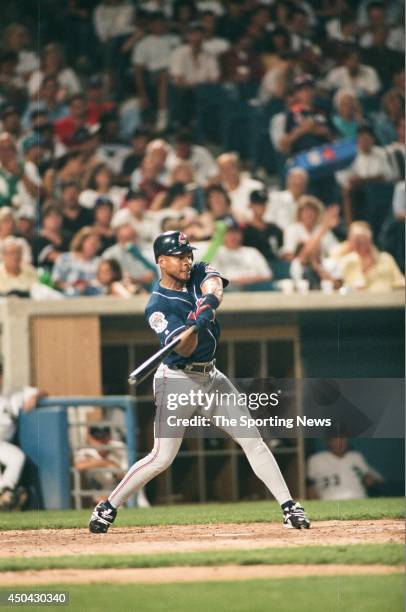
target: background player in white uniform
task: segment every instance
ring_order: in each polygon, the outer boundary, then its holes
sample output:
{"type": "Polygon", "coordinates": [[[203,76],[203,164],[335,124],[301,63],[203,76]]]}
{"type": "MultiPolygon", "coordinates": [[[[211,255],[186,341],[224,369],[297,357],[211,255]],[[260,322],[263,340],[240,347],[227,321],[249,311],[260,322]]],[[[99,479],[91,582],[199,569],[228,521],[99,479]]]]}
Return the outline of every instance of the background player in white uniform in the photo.
{"type": "MultiPolygon", "coordinates": [[[[17,429],[17,425],[18,417],[21,411],[27,412],[35,408],[39,397],[43,395],[38,389],[31,387],[26,387],[20,391],[9,395],[0,395],[0,510],[11,510],[20,506],[22,502],[26,500],[27,495],[22,489],[17,487],[25,461],[25,456],[22,450],[12,442],[17,429]]],[[[2,383],[2,374],[0,370],[0,387],[2,383]]]]}
{"type": "Polygon", "coordinates": [[[307,474],[309,485],[309,496],[325,500],[363,499],[367,497],[367,489],[382,479],[381,475],[368,464],[360,452],[349,449],[348,439],[343,437],[334,437],[327,441],[328,450],[316,453],[308,459],[307,474]]]}
{"type": "MultiPolygon", "coordinates": [[[[154,376],[154,392],[157,411],[155,418],[155,442],[151,453],[133,465],[106,501],[96,505],[88,527],[92,533],[105,533],[116,517],[118,507],[143,486],[169,466],[174,459],[180,447],[186,427],[181,423],[175,429],[167,426],[169,415],[187,419],[196,413],[209,418],[220,415],[238,420],[242,415],[251,416],[246,407],[213,401],[208,412],[204,407],[194,405],[179,406],[173,413],[169,408],[168,401],[170,394],[188,393],[201,390],[209,394],[239,394],[231,382],[215,366],[214,358],[218,344],[220,330],[215,315],[223,296],[223,285],[229,283],[210,265],[202,262],[193,264],[193,250],[185,234],[181,232],[167,232],[158,236],[154,243],[154,254],[161,271],[161,280],[155,287],[146,309],[146,316],[150,326],[159,335],[161,346],[183,332],[189,326],[193,326],[196,332],[183,339],[174,352],[165,358],[154,376]]],[[[254,472],[264,483],[283,508],[285,527],[310,528],[310,523],[300,505],[292,500],[290,493],[272,453],[261,437],[258,430],[244,430],[227,426],[221,426],[243,449],[254,472]]]]}

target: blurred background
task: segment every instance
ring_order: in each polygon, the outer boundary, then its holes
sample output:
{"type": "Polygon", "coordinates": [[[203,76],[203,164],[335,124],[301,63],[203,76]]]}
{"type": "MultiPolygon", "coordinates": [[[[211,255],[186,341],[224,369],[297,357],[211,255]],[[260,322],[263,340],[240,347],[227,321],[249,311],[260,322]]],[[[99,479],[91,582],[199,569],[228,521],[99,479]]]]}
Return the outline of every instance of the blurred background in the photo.
{"type": "MultiPolygon", "coordinates": [[[[0,509],[35,507],[81,507],[105,496],[133,460],[146,454],[152,445],[153,405],[150,379],[128,397],[127,375],[156,349],[156,341],[144,322],[143,311],[158,273],[151,244],[160,231],[183,230],[197,247],[197,258],[210,262],[231,281],[220,313],[223,334],[218,356],[218,368],[234,378],[399,378],[403,376],[405,177],[404,86],[404,6],[396,0],[368,1],[203,0],[199,1],[43,0],[19,2],[3,0],[0,41],[0,302],[3,393],[0,408],[0,509]],[[52,399],[38,400],[44,391],[52,399]]],[[[403,440],[357,440],[332,443],[298,438],[270,443],[294,495],[328,498],[403,494],[403,440]],[[325,474],[310,457],[321,451],[331,454],[333,468],[325,474]],[[343,479],[356,473],[357,483],[343,486],[343,479]]],[[[147,486],[137,504],[263,499],[267,494],[232,441],[186,439],[172,467],[147,486]]]]}

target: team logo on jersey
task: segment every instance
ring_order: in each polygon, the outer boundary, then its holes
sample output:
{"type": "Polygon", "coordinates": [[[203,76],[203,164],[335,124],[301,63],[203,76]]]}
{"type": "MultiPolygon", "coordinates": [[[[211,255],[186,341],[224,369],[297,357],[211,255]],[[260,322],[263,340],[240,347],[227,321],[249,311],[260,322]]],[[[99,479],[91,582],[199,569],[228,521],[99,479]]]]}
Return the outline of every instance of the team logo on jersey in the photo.
{"type": "Polygon", "coordinates": [[[210,264],[206,264],[205,268],[205,272],[208,273],[216,272],[215,268],[210,264]]]}
{"type": "Polygon", "coordinates": [[[155,311],[149,318],[149,324],[152,329],[157,333],[161,333],[167,328],[168,324],[168,322],[163,313],[159,311],[155,311]]]}
{"type": "Polygon", "coordinates": [[[179,239],[178,240],[180,245],[186,245],[188,243],[188,239],[185,233],[181,232],[179,235],[179,239]]]}

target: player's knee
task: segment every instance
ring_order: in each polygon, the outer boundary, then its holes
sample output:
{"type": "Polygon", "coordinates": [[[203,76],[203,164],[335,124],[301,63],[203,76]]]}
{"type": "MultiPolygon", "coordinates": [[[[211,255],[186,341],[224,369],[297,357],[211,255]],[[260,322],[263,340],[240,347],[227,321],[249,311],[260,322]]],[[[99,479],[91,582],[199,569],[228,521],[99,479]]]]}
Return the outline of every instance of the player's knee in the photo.
{"type": "Polygon", "coordinates": [[[172,463],[176,455],[177,454],[170,451],[163,451],[161,450],[158,455],[154,463],[154,468],[156,473],[160,473],[169,467],[172,463]]]}
{"type": "Polygon", "coordinates": [[[262,439],[254,438],[245,438],[237,440],[237,441],[247,456],[252,453],[256,453],[265,451],[269,453],[269,450],[265,443],[262,439]]]}

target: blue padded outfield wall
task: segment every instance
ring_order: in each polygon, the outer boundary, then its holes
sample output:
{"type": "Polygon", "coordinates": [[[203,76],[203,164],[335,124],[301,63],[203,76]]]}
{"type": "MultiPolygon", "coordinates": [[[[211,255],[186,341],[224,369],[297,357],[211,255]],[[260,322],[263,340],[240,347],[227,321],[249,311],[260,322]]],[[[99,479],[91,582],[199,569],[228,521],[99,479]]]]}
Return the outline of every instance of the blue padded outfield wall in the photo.
{"type": "Polygon", "coordinates": [[[22,413],[20,417],[19,430],[20,446],[27,456],[28,463],[34,466],[37,473],[42,503],[45,509],[67,509],[71,507],[70,490],[70,452],[69,448],[67,412],[65,407],[43,407],[28,413],[22,413]]]}

